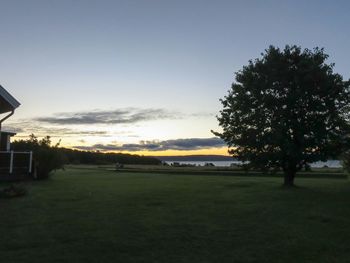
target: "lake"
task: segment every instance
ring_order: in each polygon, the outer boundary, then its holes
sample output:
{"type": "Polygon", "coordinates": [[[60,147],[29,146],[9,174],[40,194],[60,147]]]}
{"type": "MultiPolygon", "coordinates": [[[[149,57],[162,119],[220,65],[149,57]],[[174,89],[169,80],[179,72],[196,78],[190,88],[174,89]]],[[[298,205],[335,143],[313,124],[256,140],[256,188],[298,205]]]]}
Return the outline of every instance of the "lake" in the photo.
{"type": "MultiPolygon", "coordinates": [[[[199,166],[204,166],[206,162],[207,163],[211,163],[215,165],[215,166],[224,167],[228,167],[232,164],[242,164],[242,162],[238,161],[166,161],[166,163],[171,164],[175,162],[181,164],[187,164],[199,166]]],[[[321,168],[326,166],[330,168],[341,168],[342,166],[341,161],[339,160],[329,160],[325,162],[318,161],[320,162],[311,163],[311,167],[317,168],[321,168]]]]}

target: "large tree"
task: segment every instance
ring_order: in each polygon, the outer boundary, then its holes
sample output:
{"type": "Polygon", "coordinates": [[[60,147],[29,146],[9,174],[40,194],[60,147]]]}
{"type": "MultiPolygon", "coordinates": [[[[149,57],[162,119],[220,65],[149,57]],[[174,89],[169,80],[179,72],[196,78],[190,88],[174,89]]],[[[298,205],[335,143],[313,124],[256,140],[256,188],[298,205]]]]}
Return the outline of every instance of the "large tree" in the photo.
{"type": "Polygon", "coordinates": [[[282,169],[284,173],[284,185],[289,186],[294,185],[294,178],[297,172],[308,164],[319,160],[325,161],[329,158],[336,158],[348,146],[350,130],[349,119],[350,91],[350,81],[343,81],[342,76],[333,72],[334,64],[326,64],[328,56],[323,49],[316,48],[312,50],[301,48],[297,46],[287,46],[282,50],[271,45],[262,55],[262,57],[250,62],[235,74],[235,80],[227,96],[221,100],[223,108],[218,117],[219,123],[223,130],[221,133],[213,132],[226,141],[230,149],[230,153],[243,161],[247,161],[250,167],[269,169],[282,169]]]}

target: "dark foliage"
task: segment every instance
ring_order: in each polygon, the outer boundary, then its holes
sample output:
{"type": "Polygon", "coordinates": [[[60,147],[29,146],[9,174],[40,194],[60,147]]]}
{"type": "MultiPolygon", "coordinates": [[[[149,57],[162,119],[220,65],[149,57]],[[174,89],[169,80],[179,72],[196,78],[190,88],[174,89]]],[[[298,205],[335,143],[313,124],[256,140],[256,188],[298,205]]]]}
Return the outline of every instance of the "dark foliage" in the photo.
{"type": "Polygon", "coordinates": [[[48,178],[50,173],[55,170],[63,167],[63,156],[59,149],[59,143],[53,146],[51,145],[51,141],[49,136],[43,138],[43,139],[39,140],[32,134],[28,140],[23,140],[15,141],[12,145],[12,149],[16,151],[33,151],[33,159],[34,175],[36,179],[44,179],[48,178]]]}
{"type": "Polygon", "coordinates": [[[136,164],[153,165],[157,165],[162,163],[159,159],[152,157],[136,155],[117,153],[107,153],[99,152],[83,151],[64,148],[59,148],[59,150],[63,155],[65,159],[65,163],[70,164],[113,164],[117,163],[124,164],[136,164]]]}
{"type": "Polygon", "coordinates": [[[309,163],[320,160],[324,161],[328,158],[337,158],[349,145],[349,136],[350,132],[349,119],[350,91],[350,81],[343,81],[342,76],[333,72],[333,64],[326,64],[325,62],[328,56],[323,49],[316,48],[312,51],[295,46],[286,46],[284,50],[270,46],[260,58],[252,61],[240,71],[236,73],[236,82],[233,83],[228,95],[222,101],[223,109],[218,117],[219,124],[223,129],[223,133],[213,132],[228,143],[230,153],[243,161],[249,161],[249,167],[268,169],[283,169],[285,176],[285,185],[293,185],[296,172],[305,167],[309,163]]]}
{"type": "Polygon", "coordinates": [[[344,152],[341,156],[341,161],[342,159],[343,166],[348,173],[350,173],[350,149],[348,149],[348,150],[344,152]]]}

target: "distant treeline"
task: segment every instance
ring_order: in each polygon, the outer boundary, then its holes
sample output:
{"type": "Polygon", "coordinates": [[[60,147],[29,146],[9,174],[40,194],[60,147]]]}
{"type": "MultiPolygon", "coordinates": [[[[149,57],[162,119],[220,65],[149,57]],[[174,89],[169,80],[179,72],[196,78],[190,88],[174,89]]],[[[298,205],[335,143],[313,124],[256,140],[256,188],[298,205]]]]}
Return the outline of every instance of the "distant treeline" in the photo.
{"type": "Polygon", "coordinates": [[[48,162],[52,162],[56,165],[50,165],[50,171],[51,166],[56,168],[64,164],[113,164],[117,163],[124,164],[133,164],[156,165],[161,164],[161,160],[154,157],[136,155],[119,153],[107,153],[91,151],[82,151],[59,147],[59,144],[55,145],[51,145],[50,137],[48,136],[40,140],[32,134],[28,140],[22,140],[14,141],[11,145],[12,150],[19,151],[32,151],[37,162],[41,163],[41,167],[48,162]]]}
{"type": "Polygon", "coordinates": [[[162,163],[159,159],[152,157],[136,155],[127,154],[119,153],[107,153],[87,151],[83,151],[64,148],[57,148],[62,153],[65,163],[72,164],[109,164],[113,163],[113,164],[117,163],[124,164],[136,164],[153,165],[157,165],[162,163]]]}

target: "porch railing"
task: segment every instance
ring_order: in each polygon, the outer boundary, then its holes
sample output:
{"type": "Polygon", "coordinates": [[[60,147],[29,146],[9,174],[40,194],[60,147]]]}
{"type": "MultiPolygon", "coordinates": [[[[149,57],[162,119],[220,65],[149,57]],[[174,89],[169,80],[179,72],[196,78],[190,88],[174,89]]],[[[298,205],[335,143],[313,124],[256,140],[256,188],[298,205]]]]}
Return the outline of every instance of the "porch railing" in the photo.
{"type": "Polygon", "coordinates": [[[23,174],[28,174],[32,173],[32,169],[33,169],[32,165],[33,161],[33,152],[1,151],[0,152],[0,174],[7,174],[9,175],[22,173],[23,174]]]}

